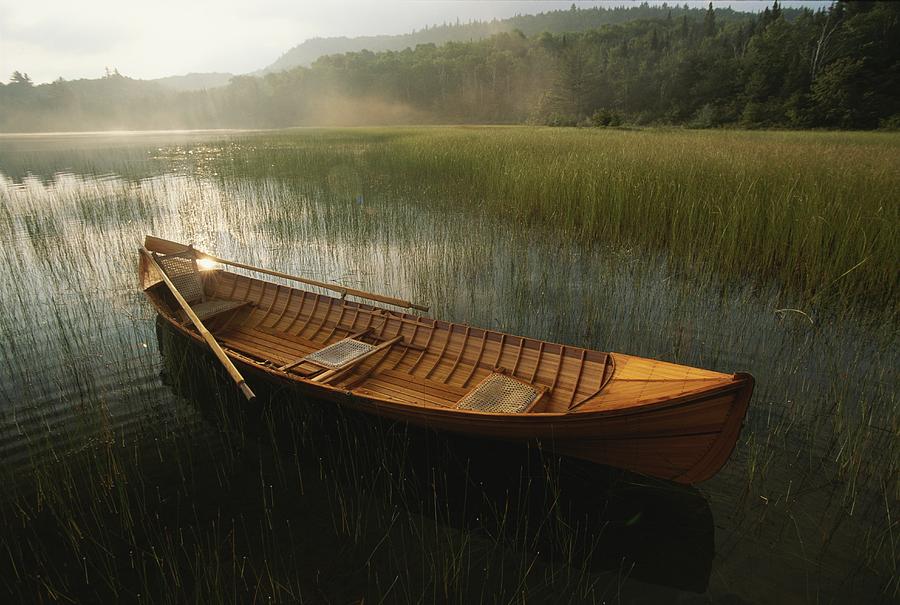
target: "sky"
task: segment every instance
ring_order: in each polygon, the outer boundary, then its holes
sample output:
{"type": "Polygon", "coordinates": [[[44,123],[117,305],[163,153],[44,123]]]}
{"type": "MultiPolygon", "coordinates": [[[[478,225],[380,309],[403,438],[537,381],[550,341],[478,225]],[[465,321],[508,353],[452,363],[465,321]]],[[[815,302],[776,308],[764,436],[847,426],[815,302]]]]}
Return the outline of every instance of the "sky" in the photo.
{"type": "MultiPolygon", "coordinates": [[[[244,73],[265,67],[293,46],[314,37],[398,34],[445,22],[482,20],[568,8],[573,1],[395,0],[43,0],[0,0],[0,78],[7,79],[14,69],[28,73],[34,82],[41,83],[57,79],[98,78],[109,68],[134,78],[148,79],[192,72],[217,72],[244,73]]],[[[755,1],[718,1],[715,6],[730,6],[738,10],[761,10],[771,2],[755,1]]],[[[579,7],[628,5],[624,0],[604,2],[575,2],[579,7]]],[[[828,6],[818,2],[782,2],[783,6],[828,6]]],[[[689,5],[706,6],[706,2],[690,1],[689,5]]]]}

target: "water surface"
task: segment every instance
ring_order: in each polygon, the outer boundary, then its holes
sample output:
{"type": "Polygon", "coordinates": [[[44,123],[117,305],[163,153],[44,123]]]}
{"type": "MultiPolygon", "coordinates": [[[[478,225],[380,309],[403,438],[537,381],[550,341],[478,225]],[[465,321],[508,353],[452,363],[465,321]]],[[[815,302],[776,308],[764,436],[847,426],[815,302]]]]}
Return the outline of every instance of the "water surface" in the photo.
{"type": "Polygon", "coordinates": [[[365,597],[367,602],[617,602],[888,602],[898,597],[896,323],[891,311],[805,304],[775,284],[719,278],[714,271],[689,270],[658,252],[572,241],[558,233],[452,203],[455,191],[396,184],[392,176],[370,171],[365,157],[390,131],[300,131],[285,134],[195,133],[0,138],[0,450],[4,464],[2,586],[16,601],[61,600],[181,601],[186,600],[348,602],[365,597]],[[527,451],[436,436],[367,421],[275,389],[256,410],[246,410],[208,358],[156,324],[136,280],[137,248],[147,233],[194,244],[219,256],[432,304],[433,316],[596,349],[625,352],[729,372],[749,371],[758,384],[738,447],[723,472],[694,490],[527,451]],[[294,149],[297,162],[282,161],[294,149]]]}

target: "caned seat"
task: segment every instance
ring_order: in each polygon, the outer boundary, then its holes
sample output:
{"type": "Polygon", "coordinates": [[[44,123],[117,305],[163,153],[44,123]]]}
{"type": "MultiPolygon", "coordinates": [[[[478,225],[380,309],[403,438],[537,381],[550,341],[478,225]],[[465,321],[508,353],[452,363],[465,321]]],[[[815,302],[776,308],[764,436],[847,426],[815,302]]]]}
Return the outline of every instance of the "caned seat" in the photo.
{"type": "Polygon", "coordinates": [[[376,347],[373,345],[351,338],[346,338],[310,353],[303,358],[303,361],[310,362],[329,369],[340,369],[354,363],[359,358],[373,351],[376,347]]]}
{"type": "Polygon", "coordinates": [[[520,380],[504,374],[495,372],[489,375],[457,402],[457,408],[468,410],[493,413],[507,413],[511,414],[528,412],[542,396],[544,391],[520,380]]]}
{"type": "MultiPolygon", "coordinates": [[[[205,293],[202,279],[197,266],[196,252],[190,247],[183,252],[166,255],[155,255],[156,261],[188,304],[199,319],[204,320],[239,308],[248,304],[247,302],[212,298],[208,298],[205,293]]],[[[179,310],[178,315],[182,322],[188,322],[189,318],[184,310],[179,310]]]]}

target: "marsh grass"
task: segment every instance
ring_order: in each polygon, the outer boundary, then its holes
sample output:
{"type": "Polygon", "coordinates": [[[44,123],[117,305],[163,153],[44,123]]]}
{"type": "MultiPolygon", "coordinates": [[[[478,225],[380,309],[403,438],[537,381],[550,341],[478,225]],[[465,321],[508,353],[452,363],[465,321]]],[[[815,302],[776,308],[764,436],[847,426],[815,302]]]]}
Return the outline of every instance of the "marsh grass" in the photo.
{"type": "Polygon", "coordinates": [[[890,135],[698,132],[606,132],[492,128],[304,131],[162,141],[159,137],[34,143],[0,150],[0,335],[1,452],[4,588],[18,601],[137,600],[153,602],[331,601],[464,602],[673,600],[688,591],[753,600],[896,599],[900,433],[896,388],[897,138],[890,135]],[[756,376],[758,386],[739,445],[723,473],[688,495],[634,478],[588,476],[579,490],[568,466],[534,452],[476,455],[478,444],[452,445],[350,416],[332,416],[286,392],[271,393],[265,410],[249,413],[203,357],[158,337],[134,276],[134,250],[146,232],[191,242],[223,256],[428,302],[436,316],[604,350],[615,350],[756,376]],[[682,561],[701,563],[681,570],[688,584],[660,573],[682,561]],[[666,533],[668,526],[693,527],[694,537],[666,533]],[[653,512],[674,502],[675,516],[653,512]],[[480,469],[478,462],[492,456],[499,464],[480,469]]]}
{"type": "Polygon", "coordinates": [[[560,238],[661,251],[683,265],[743,280],[749,276],[778,283],[809,297],[891,304],[895,302],[900,215],[896,201],[900,196],[900,143],[895,135],[882,133],[830,133],[559,129],[497,128],[418,128],[383,130],[310,131],[248,139],[257,153],[237,161],[230,155],[219,156],[219,173],[239,176],[267,174],[324,185],[331,194],[349,201],[357,195],[416,201],[423,207],[489,213],[503,218],[514,229],[529,225],[560,238]]]}

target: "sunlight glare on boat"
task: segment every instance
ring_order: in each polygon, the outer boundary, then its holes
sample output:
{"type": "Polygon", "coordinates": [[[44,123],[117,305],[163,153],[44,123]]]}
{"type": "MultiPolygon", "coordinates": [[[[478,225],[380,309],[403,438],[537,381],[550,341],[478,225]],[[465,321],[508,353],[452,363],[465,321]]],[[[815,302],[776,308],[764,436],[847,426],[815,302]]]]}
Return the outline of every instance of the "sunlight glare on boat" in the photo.
{"type": "Polygon", "coordinates": [[[198,258],[197,261],[198,269],[202,271],[206,271],[216,269],[219,265],[214,261],[207,258],[198,258]]]}

